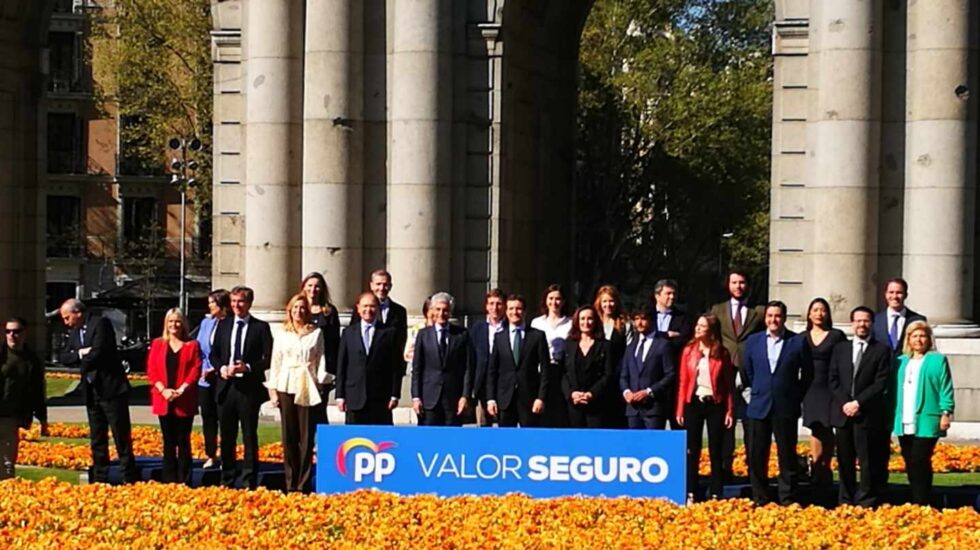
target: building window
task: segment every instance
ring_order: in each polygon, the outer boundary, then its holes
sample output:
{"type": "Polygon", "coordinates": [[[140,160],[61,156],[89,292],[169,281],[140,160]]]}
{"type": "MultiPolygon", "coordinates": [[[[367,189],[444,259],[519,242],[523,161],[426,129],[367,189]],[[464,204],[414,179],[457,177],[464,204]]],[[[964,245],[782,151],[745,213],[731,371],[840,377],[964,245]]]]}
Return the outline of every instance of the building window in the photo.
{"type": "Polygon", "coordinates": [[[120,161],[120,175],[150,176],[163,174],[163,158],[160,153],[160,148],[158,144],[153,144],[146,134],[146,122],[145,117],[138,115],[122,115],[120,121],[120,141],[121,149],[118,153],[120,161]]]}
{"type": "Polygon", "coordinates": [[[84,173],[84,162],[83,139],[81,119],[73,113],[48,113],[47,120],[47,156],[48,174],[69,174],[84,173]]]}
{"type": "Polygon", "coordinates": [[[47,196],[46,231],[47,256],[65,258],[81,257],[82,253],[81,202],[79,197],[51,195],[47,196]]]}
{"type": "Polygon", "coordinates": [[[83,65],[81,40],[81,35],[74,32],[50,32],[48,36],[50,73],[49,91],[59,93],[78,92],[82,91],[82,73],[83,65]]]}
{"type": "Polygon", "coordinates": [[[129,243],[146,242],[159,238],[158,202],[156,198],[140,197],[124,197],[123,202],[123,214],[122,235],[124,240],[129,243]]]}

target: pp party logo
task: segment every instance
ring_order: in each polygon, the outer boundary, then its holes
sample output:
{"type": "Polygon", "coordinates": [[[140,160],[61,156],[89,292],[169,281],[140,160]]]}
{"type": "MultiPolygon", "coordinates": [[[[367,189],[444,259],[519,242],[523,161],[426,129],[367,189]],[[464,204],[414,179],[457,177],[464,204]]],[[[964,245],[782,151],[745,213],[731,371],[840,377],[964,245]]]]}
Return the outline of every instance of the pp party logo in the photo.
{"type": "Polygon", "coordinates": [[[396,446],[394,442],[389,441],[376,443],[369,439],[361,437],[357,437],[346,440],[338,447],[336,457],[336,469],[343,476],[348,476],[347,461],[348,455],[353,455],[353,478],[354,482],[360,482],[367,477],[373,477],[374,483],[380,483],[384,477],[394,472],[395,468],[395,459],[393,455],[385,451],[396,446]]]}

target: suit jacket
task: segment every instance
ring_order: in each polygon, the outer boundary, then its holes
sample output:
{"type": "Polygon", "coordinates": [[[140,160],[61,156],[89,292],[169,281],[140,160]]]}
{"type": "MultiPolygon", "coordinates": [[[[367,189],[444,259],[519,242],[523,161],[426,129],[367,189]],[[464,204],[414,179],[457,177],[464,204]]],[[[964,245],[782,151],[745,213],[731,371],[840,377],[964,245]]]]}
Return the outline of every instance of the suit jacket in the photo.
{"type": "MultiPolygon", "coordinates": [[[[481,401],[485,401],[487,392],[487,377],[491,353],[490,348],[489,323],[484,319],[478,321],[469,328],[470,339],[474,349],[474,372],[473,393],[472,397],[481,401]]],[[[506,331],[508,325],[505,318],[502,322],[502,331],[506,331]]]]}
{"type": "MultiPolygon", "coordinates": [[[[733,365],[739,370],[744,363],[743,358],[747,341],[750,336],[765,329],[764,320],[764,308],[760,306],[752,307],[748,305],[741,332],[735,335],[733,320],[731,313],[731,300],[713,305],[710,313],[718,318],[721,324],[722,340],[732,359],[733,365]]],[[[743,374],[743,385],[745,385],[743,374]]]]}
{"type": "Polygon", "coordinates": [[[673,413],[671,406],[676,390],[677,371],[676,366],[676,355],[669,341],[661,338],[654,338],[643,362],[635,356],[640,339],[638,335],[627,347],[619,365],[619,388],[622,393],[628,390],[633,392],[648,388],[653,391],[652,395],[639,404],[633,403],[626,404],[626,416],[660,416],[667,417],[673,413]]]}
{"type": "Polygon", "coordinates": [[[473,369],[475,361],[474,350],[467,331],[462,327],[447,323],[448,337],[447,348],[444,356],[440,351],[436,326],[428,326],[419,331],[416,340],[411,381],[411,394],[413,399],[420,399],[425,410],[438,408],[444,399],[455,404],[461,397],[470,397],[473,392],[473,369]]]}
{"type": "Polygon", "coordinates": [[[802,349],[803,338],[784,328],[783,343],[774,371],[770,371],[767,342],[768,332],[756,333],[749,338],[745,346],[744,363],[742,369],[745,374],[743,381],[747,387],[751,387],[750,400],[746,409],[747,418],[763,420],[769,415],[785,418],[798,418],[801,414],[801,403],[808,381],[802,349]]]}
{"type": "MultiPolygon", "coordinates": [[[[940,422],[943,411],[953,413],[955,406],[953,384],[948,361],[945,355],[935,351],[925,353],[919,374],[918,387],[914,410],[915,436],[932,438],[946,436],[946,432],[940,429],[940,422]]],[[[904,435],[903,417],[905,374],[910,357],[902,354],[898,361],[898,370],[892,390],[897,404],[893,429],[894,434],[898,436],[904,435]]]]}
{"type": "Polygon", "coordinates": [[[906,329],[913,321],[927,321],[926,317],[910,309],[906,308],[905,322],[900,333],[895,347],[891,347],[889,337],[888,310],[881,311],[875,314],[873,328],[873,339],[887,346],[892,349],[896,357],[903,353],[902,346],[906,333],[906,329]]]}
{"type": "Polygon", "coordinates": [[[604,340],[596,340],[585,357],[580,354],[577,341],[569,340],[562,357],[563,376],[561,381],[563,394],[566,400],[571,401],[570,394],[575,391],[589,392],[593,394],[593,398],[590,404],[597,404],[608,400],[613,393],[616,386],[616,365],[609,342],[604,340]]]}
{"type": "Polygon", "coordinates": [[[656,331],[655,337],[667,339],[678,356],[690,339],[693,333],[693,327],[685,309],[677,306],[671,307],[671,318],[668,327],[667,332],[660,332],[657,326],[656,318],[651,320],[656,331]],[[668,332],[676,332],[680,335],[673,338],[668,337],[668,332]]]}
{"type": "Polygon", "coordinates": [[[344,399],[348,410],[358,411],[363,409],[371,402],[386,405],[392,397],[400,397],[402,380],[401,367],[401,350],[396,347],[396,333],[393,328],[375,326],[370,349],[367,353],[362,339],[362,321],[354,320],[342,333],[337,360],[336,399],[344,399]]]}
{"type": "Polygon", "coordinates": [[[115,333],[111,323],[107,318],[89,315],[83,321],[85,336],[82,340],[82,328],[78,327],[71,330],[67,349],[60,356],[60,362],[66,366],[79,368],[81,372],[81,385],[88,404],[92,398],[97,400],[110,399],[128,394],[130,386],[118,353],[115,333]],[[91,348],[89,353],[83,358],[79,358],[78,350],[87,347],[91,348]],[[90,384],[88,379],[90,375],[95,376],[90,384]]]}
{"type": "Polygon", "coordinates": [[[842,408],[844,404],[852,400],[857,400],[860,406],[860,413],[852,419],[857,422],[870,422],[879,427],[885,428],[890,415],[890,402],[887,395],[893,358],[892,353],[887,344],[877,342],[872,339],[862,356],[856,377],[853,373],[853,341],[840,342],[834,346],[828,370],[828,383],[832,397],[831,402],[830,419],[832,426],[843,427],[849,418],[843,414],[842,408]]]}
{"type": "MultiPolygon", "coordinates": [[[[376,320],[377,325],[395,329],[395,340],[398,350],[405,350],[408,332],[408,317],[406,308],[395,302],[389,298],[389,304],[387,320],[382,322],[381,308],[378,309],[378,316],[376,320]]],[[[360,320],[356,308],[353,309],[351,321],[360,320]]],[[[400,364],[402,375],[405,375],[405,364],[403,360],[400,364]]]]}
{"type": "Polygon", "coordinates": [[[168,384],[167,359],[169,344],[160,337],[152,341],[148,354],[146,374],[150,383],[151,411],[154,415],[163,416],[169,413],[172,405],[172,412],[175,416],[184,417],[192,417],[196,415],[198,408],[198,395],[197,384],[200,377],[202,361],[200,347],[197,340],[186,341],[178,352],[178,367],[175,380],[172,386],[168,384]],[[165,388],[177,389],[183,384],[188,384],[184,393],[169,404],[155,388],[156,381],[162,383],[165,388]]]}
{"type": "Polygon", "coordinates": [[[220,375],[221,366],[230,365],[234,356],[232,348],[234,344],[231,340],[236,319],[233,314],[219,322],[210,354],[210,363],[219,372],[215,384],[217,401],[221,402],[231,388],[256,400],[261,403],[268,399],[268,393],[264,385],[266,372],[270,365],[273,343],[273,338],[269,324],[253,316],[249,319],[243,345],[242,361],[251,368],[240,376],[225,380],[220,375]]]}
{"type": "Polygon", "coordinates": [[[519,406],[531,407],[535,399],[546,400],[550,381],[549,375],[550,355],[545,332],[532,328],[525,324],[519,363],[515,365],[510,338],[510,328],[495,335],[495,342],[488,369],[487,401],[496,400],[499,409],[508,409],[516,397],[519,406]]]}

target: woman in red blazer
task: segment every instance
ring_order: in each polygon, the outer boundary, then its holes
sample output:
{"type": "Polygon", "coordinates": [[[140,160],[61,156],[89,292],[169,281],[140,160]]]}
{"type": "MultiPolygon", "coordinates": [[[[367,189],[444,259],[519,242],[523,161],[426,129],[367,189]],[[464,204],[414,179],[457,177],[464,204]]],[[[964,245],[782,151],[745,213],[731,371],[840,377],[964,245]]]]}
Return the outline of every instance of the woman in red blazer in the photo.
{"type": "Polygon", "coordinates": [[[719,498],[722,490],[722,459],[724,433],[733,425],[733,392],[735,371],[728,353],[722,344],[721,326],[717,317],[709,314],[700,316],[697,322],[692,340],[683,349],[678,367],[679,377],[676,416],[678,424],[687,428],[688,473],[687,486],[689,501],[693,499],[698,486],[698,466],[701,453],[704,425],[707,424],[709,453],[711,465],[710,486],[709,490],[711,498],[719,498]]]}
{"type": "Polygon", "coordinates": [[[191,433],[193,421],[198,406],[197,385],[201,369],[201,355],[198,341],[188,338],[187,321],[179,308],[173,308],[166,312],[163,336],[152,341],[147,360],[147,376],[151,386],[151,411],[159,417],[163,441],[163,462],[162,481],[166,483],[179,482],[189,484],[192,460],[191,449],[191,433]]]}

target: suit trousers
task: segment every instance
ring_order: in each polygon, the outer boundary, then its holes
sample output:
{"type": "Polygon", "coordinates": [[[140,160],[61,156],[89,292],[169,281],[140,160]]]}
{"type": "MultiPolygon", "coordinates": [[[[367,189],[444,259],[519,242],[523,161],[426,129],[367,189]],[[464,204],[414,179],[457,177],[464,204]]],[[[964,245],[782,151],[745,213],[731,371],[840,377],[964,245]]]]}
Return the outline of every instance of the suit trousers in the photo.
{"type": "Polygon", "coordinates": [[[478,398],[474,409],[475,419],[478,427],[492,427],[495,419],[487,412],[485,400],[478,398]]]}
{"type": "Polygon", "coordinates": [[[199,407],[202,423],[202,431],[204,439],[205,453],[208,458],[213,459],[217,458],[218,414],[218,407],[215,399],[214,388],[213,384],[207,387],[198,386],[199,403],[199,407]]]}
{"type": "MultiPolygon", "coordinates": [[[[549,387],[545,400],[545,407],[540,419],[542,427],[553,427],[560,428],[569,426],[570,418],[569,416],[570,410],[567,404],[566,396],[563,396],[562,383],[552,383],[549,387]]],[[[558,363],[551,363],[546,367],[548,370],[548,375],[552,381],[561,381],[563,376],[563,366],[558,363]]]]}
{"type": "Polygon", "coordinates": [[[458,401],[443,398],[436,406],[430,409],[423,409],[419,419],[419,424],[426,426],[462,426],[462,417],[456,414],[458,405],[458,401]]]}
{"type": "Polygon", "coordinates": [[[498,426],[503,427],[516,427],[519,425],[522,427],[536,427],[540,426],[540,415],[532,413],[530,404],[524,405],[518,404],[516,395],[507,409],[500,409],[498,412],[498,426]]]}
{"type": "Polygon", "coordinates": [[[138,480],[132,448],[131,424],[128,403],[128,393],[111,399],[95,399],[91,394],[87,400],[86,410],[90,426],[90,444],[93,460],[93,469],[92,482],[108,482],[109,463],[108,436],[111,429],[119,460],[119,465],[124,483],[132,483],[138,480]]]}
{"type": "Polygon", "coordinates": [[[772,439],[776,442],[779,471],[778,478],[778,503],[785,505],[792,503],[795,498],[798,478],[798,461],[796,450],[798,439],[798,431],[797,418],[778,417],[770,413],[765,419],[748,419],[749,427],[749,474],[752,490],[752,500],[759,505],[769,503],[768,488],[768,467],[772,439]]]}
{"type": "Polygon", "coordinates": [[[163,442],[163,460],[161,481],[165,483],[182,483],[190,486],[190,477],[192,466],[191,434],[194,416],[182,417],[171,414],[158,416],[159,420],[163,442]]]}
{"type": "Polygon", "coordinates": [[[387,406],[388,401],[377,399],[372,400],[369,395],[367,402],[363,408],[355,411],[348,409],[345,415],[345,425],[393,425],[392,411],[387,406]]]}
{"type": "Polygon", "coordinates": [[[15,467],[18,455],[19,437],[19,425],[20,423],[16,417],[0,417],[0,480],[9,479],[15,477],[15,467]]]}
{"type": "Polygon", "coordinates": [[[883,427],[870,426],[868,422],[855,422],[849,419],[843,427],[837,427],[837,444],[838,468],[840,481],[839,488],[839,503],[872,507],[878,505],[881,497],[876,479],[879,467],[877,457],[880,453],[883,427]],[[861,471],[860,482],[857,481],[855,463],[860,466],[861,471]]]}
{"type": "Polygon", "coordinates": [[[607,423],[607,410],[604,410],[601,403],[597,403],[589,406],[582,406],[572,405],[570,401],[564,404],[567,410],[568,427],[577,428],[605,428],[607,423]]]}
{"type": "Polygon", "coordinates": [[[712,497],[721,495],[723,488],[722,447],[725,430],[724,424],[725,412],[724,405],[712,402],[704,402],[696,399],[684,406],[684,420],[687,431],[687,491],[692,494],[698,492],[699,466],[705,425],[707,426],[709,455],[711,467],[709,493],[712,497]]]}
{"type": "Polygon", "coordinates": [[[930,497],[933,481],[933,470],[931,460],[938,438],[928,438],[905,435],[899,437],[902,455],[905,463],[911,492],[911,503],[928,506],[930,502],[930,497]]]}
{"type": "Polygon", "coordinates": [[[241,485],[253,489],[257,486],[258,452],[258,440],[257,431],[259,411],[261,400],[238,391],[235,387],[226,387],[223,395],[218,397],[219,411],[220,443],[222,462],[222,485],[229,487],[235,487],[238,476],[238,468],[236,452],[237,442],[240,425],[244,447],[244,459],[241,471],[241,485]]]}
{"type": "Polygon", "coordinates": [[[626,417],[627,419],[627,427],[630,429],[641,429],[664,430],[667,424],[667,420],[664,416],[630,415],[626,417]]]}
{"type": "Polygon", "coordinates": [[[284,459],[285,486],[286,492],[302,492],[310,489],[309,485],[313,467],[313,451],[315,438],[314,407],[295,405],[293,394],[277,392],[279,402],[284,459]]]}

